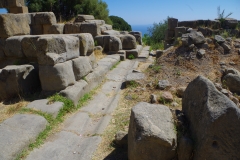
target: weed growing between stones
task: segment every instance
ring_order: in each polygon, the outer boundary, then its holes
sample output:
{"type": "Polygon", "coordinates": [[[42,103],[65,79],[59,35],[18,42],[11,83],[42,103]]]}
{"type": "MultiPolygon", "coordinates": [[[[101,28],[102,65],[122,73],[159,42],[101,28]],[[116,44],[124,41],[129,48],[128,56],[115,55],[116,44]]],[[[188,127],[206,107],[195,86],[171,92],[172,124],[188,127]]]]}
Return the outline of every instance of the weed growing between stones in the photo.
{"type": "Polygon", "coordinates": [[[134,55],[131,54],[127,57],[130,59],[135,59],[134,55]]]}
{"type": "Polygon", "coordinates": [[[113,66],[112,67],[110,70],[112,70],[117,67],[120,63],[120,61],[118,62],[113,66]]]}
{"type": "Polygon", "coordinates": [[[133,80],[131,81],[127,84],[127,87],[134,88],[138,87],[139,84],[135,81],[133,80]]]}
{"type": "Polygon", "coordinates": [[[74,107],[74,103],[70,100],[58,94],[56,94],[48,98],[49,99],[49,103],[52,103],[57,101],[62,102],[64,103],[63,107],[59,112],[55,120],[52,116],[52,115],[31,109],[25,108],[23,108],[18,112],[21,113],[37,114],[44,117],[48,122],[48,124],[45,130],[39,134],[35,141],[28,146],[28,149],[23,150],[17,157],[15,160],[20,160],[26,157],[30,152],[31,151],[36,148],[43,144],[46,139],[53,133],[56,132],[57,129],[64,120],[67,114],[71,113],[78,110],[78,109],[87,104],[89,100],[91,100],[94,94],[95,94],[98,87],[97,87],[90,92],[84,95],[79,101],[78,105],[74,107]]]}

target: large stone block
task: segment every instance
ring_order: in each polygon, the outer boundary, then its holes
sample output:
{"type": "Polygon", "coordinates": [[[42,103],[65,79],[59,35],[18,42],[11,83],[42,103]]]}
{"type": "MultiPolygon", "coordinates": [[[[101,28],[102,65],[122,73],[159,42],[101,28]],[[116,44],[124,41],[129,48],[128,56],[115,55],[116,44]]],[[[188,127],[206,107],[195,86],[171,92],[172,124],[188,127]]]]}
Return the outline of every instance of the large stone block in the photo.
{"type": "Polygon", "coordinates": [[[53,12],[39,12],[35,14],[34,19],[34,24],[37,25],[53,25],[57,23],[56,18],[53,12]]]}
{"type": "Polygon", "coordinates": [[[39,37],[40,36],[36,36],[28,35],[29,36],[24,36],[21,42],[22,42],[22,49],[24,54],[27,58],[32,60],[37,61],[37,52],[38,54],[37,45],[37,41],[39,37]]]}
{"type": "Polygon", "coordinates": [[[235,29],[237,27],[238,23],[237,19],[229,18],[227,18],[225,19],[223,24],[225,29],[235,29]]]}
{"type": "Polygon", "coordinates": [[[40,85],[38,73],[36,69],[31,65],[19,65],[21,66],[11,65],[13,66],[8,66],[2,69],[1,73],[0,74],[0,99],[7,99],[20,94],[31,93],[35,91],[40,88],[40,85]]]}
{"type": "Polygon", "coordinates": [[[142,33],[139,31],[132,31],[128,33],[132,35],[136,38],[137,43],[140,45],[142,45],[142,33]]]}
{"type": "Polygon", "coordinates": [[[92,23],[94,23],[101,26],[104,25],[105,25],[105,21],[103,20],[85,20],[85,22],[92,23]]]}
{"type": "Polygon", "coordinates": [[[25,36],[14,36],[6,39],[6,43],[4,48],[5,54],[8,57],[17,57],[17,58],[21,57],[25,57],[24,53],[23,52],[21,42],[24,37],[25,36]]]}
{"type": "Polygon", "coordinates": [[[81,23],[75,23],[77,24],[70,23],[66,23],[64,27],[64,34],[69,34],[80,33],[80,28],[81,30],[80,26],[81,28],[81,23]]]}
{"type": "Polygon", "coordinates": [[[2,38],[6,38],[17,35],[29,35],[30,33],[30,28],[28,24],[28,21],[25,15],[23,14],[1,14],[0,17],[0,37],[2,38]]]}
{"type": "Polygon", "coordinates": [[[197,28],[197,20],[194,20],[190,21],[182,21],[178,22],[178,27],[184,27],[182,26],[192,28],[197,28]]]}
{"type": "Polygon", "coordinates": [[[88,33],[92,34],[93,37],[100,35],[101,35],[100,25],[99,25],[95,23],[82,23],[80,27],[80,33],[88,33]]]}
{"type": "Polygon", "coordinates": [[[83,33],[79,34],[68,34],[70,35],[78,38],[79,40],[79,48],[80,56],[84,56],[92,54],[92,53],[94,50],[94,41],[92,35],[89,33],[83,33]]]}
{"type": "Polygon", "coordinates": [[[176,27],[175,30],[175,38],[181,37],[183,33],[184,35],[186,32],[186,27],[176,27]]]}
{"type": "Polygon", "coordinates": [[[174,124],[172,114],[170,110],[167,106],[159,105],[155,105],[144,102],[141,102],[132,108],[129,127],[128,136],[128,156],[129,160],[148,160],[152,159],[161,160],[169,160],[174,159],[176,155],[177,139],[176,133],[174,129],[174,124]]]}
{"type": "Polygon", "coordinates": [[[87,20],[94,20],[95,19],[93,15],[85,15],[79,14],[76,18],[74,22],[75,23],[83,22],[87,20]]]}
{"type": "Polygon", "coordinates": [[[64,32],[64,28],[65,24],[54,24],[56,25],[52,25],[49,29],[47,34],[63,34],[64,32]]]}
{"type": "Polygon", "coordinates": [[[28,7],[24,6],[20,7],[13,7],[9,8],[9,12],[12,13],[16,14],[23,13],[28,13],[28,7]]]}
{"type": "Polygon", "coordinates": [[[240,146],[239,141],[240,143],[240,131],[239,127],[240,123],[240,109],[226,96],[220,92],[216,89],[213,83],[206,78],[201,76],[199,76],[191,82],[188,86],[184,93],[182,107],[189,124],[189,130],[191,134],[191,137],[194,143],[194,147],[193,160],[200,160],[207,159],[212,160],[219,159],[223,160],[236,159],[240,159],[240,153],[239,155],[240,146]]]}
{"type": "Polygon", "coordinates": [[[101,25],[100,28],[102,35],[105,31],[109,30],[112,30],[112,25],[104,24],[106,25],[101,25]]]}
{"type": "Polygon", "coordinates": [[[70,85],[72,85],[75,83],[75,79],[72,66],[72,61],[68,61],[66,62],[57,64],[53,66],[48,66],[40,65],[39,68],[39,77],[41,82],[42,90],[47,91],[60,91],[64,89],[70,85]]]}
{"type": "Polygon", "coordinates": [[[42,35],[43,33],[43,25],[30,25],[31,31],[31,35],[42,35]]]}
{"type": "Polygon", "coordinates": [[[5,49],[5,43],[6,43],[5,39],[1,38],[0,39],[0,60],[4,58],[5,56],[4,47],[5,49]]]}
{"type": "Polygon", "coordinates": [[[75,80],[77,81],[81,79],[88,74],[93,70],[91,65],[89,57],[80,57],[72,60],[73,64],[73,71],[75,76],[75,80]]]}
{"type": "Polygon", "coordinates": [[[46,24],[47,25],[43,25],[43,34],[48,34],[49,31],[52,25],[46,24]]]}
{"type": "Polygon", "coordinates": [[[16,7],[20,7],[25,6],[25,1],[23,0],[0,0],[0,8],[7,8],[16,7]]]}
{"type": "Polygon", "coordinates": [[[60,62],[65,62],[65,61],[73,59],[79,57],[79,40],[77,37],[65,35],[51,35],[47,36],[40,36],[38,40],[36,46],[38,51],[37,57],[38,59],[38,63],[42,65],[54,65],[60,62]],[[46,54],[49,53],[54,53],[50,55],[50,56],[46,54]],[[55,54],[54,55],[54,56],[51,55],[55,54]]]}
{"type": "Polygon", "coordinates": [[[126,50],[135,49],[137,48],[136,38],[132,35],[128,34],[124,35],[120,35],[119,37],[122,43],[122,49],[126,50]]]}
{"type": "Polygon", "coordinates": [[[100,36],[96,36],[94,39],[97,43],[98,45],[102,46],[103,50],[106,51],[118,51],[122,49],[122,43],[120,39],[121,38],[116,37],[118,36],[110,35],[104,35],[100,36]]]}

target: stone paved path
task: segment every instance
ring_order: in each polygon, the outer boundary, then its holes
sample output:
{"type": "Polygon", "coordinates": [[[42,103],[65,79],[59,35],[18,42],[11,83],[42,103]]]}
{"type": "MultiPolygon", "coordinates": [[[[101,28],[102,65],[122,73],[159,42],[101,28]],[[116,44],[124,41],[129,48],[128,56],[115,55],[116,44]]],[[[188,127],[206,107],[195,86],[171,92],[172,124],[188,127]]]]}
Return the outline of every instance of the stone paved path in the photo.
{"type": "MultiPolygon", "coordinates": [[[[27,156],[26,160],[64,160],[68,159],[73,160],[90,160],[98,145],[101,141],[101,135],[109,123],[112,117],[111,114],[118,105],[118,103],[120,96],[120,91],[126,79],[126,76],[136,68],[137,60],[124,60],[106,74],[106,80],[98,92],[89,103],[67,119],[65,121],[59,132],[49,137],[43,145],[35,149],[27,156]]],[[[0,144],[4,145],[0,148],[3,148],[10,143],[14,151],[9,150],[12,148],[6,147],[0,153],[0,159],[13,159],[20,150],[25,147],[26,148],[31,141],[42,131],[47,124],[47,122],[43,117],[35,115],[17,115],[9,120],[4,121],[4,123],[0,124],[0,142],[6,137],[13,140],[0,144]],[[18,143],[19,136],[24,140],[22,146],[18,143]],[[9,130],[4,129],[7,127],[13,128],[9,130]],[[25,121],[31,121],[32,120],[31,124],[25,121]],[[24,129],[18,129],[23,126],[24,129]],[[20,134],[16,134],[19,130],[20,134]],[[9,151],[9,155],[5,153],[9,151]],[[30,129],[33,124],[32,130],[30,129]],[[30,130],[30,132],[26,131],[30,130]]],[[[44,112],[48,112],[56,117],[58,111],[62,106],[63,104],[58,102],[50,105],[54,107],[50,110],[44,99],[39,101],[35,101],[29,104],[27,108],[33,108],[44,112]]],[[[147,53],[150,47],[144,47],[140,58],[148,58],[147,53]]]]}

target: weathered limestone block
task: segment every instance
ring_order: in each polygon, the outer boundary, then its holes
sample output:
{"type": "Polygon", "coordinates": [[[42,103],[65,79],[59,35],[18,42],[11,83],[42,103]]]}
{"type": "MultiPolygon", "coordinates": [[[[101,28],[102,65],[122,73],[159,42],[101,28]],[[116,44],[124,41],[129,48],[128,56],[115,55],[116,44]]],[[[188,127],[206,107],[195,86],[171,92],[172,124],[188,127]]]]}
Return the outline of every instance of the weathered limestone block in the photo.
{"type": "Polygon", "coordinates": [[[81,30],[80,26],[81,28],[81,23],[71,24],[73,23],[66,23],[64,27],[64,34],[69,34],[80,33],[80,28],[81,30]]]}
{"type": "Polygon", "coordinates": [[[172,18],[168,18],[168,30],[170,30],[174,31],[177,26],[178,28],[178,19],[172,18]]]}
{"type": "Polygon", "coordinates": [[[42,35],[43,33],[43,25],[30,25],[31,29],[31,35],[42,35]]]}
{"type": "Polygon", "coordinates": [[[31,93],[35,91],[40,88],[40,84],[39,80],[38,73],[35,68],[31,65],[19,65],[21,66],[11,65],[13,66],[8,66],[2,69],[0,75],[0,99],[7,99],[20,94],[25,93],[31,93]]]}
{"type": "Polygon", "coordinates": [[[79,39],[79,48],[80,56],[84,56],[92,54],[92,53],[94,50],[94,41],[92,35],[89,33],[83,33],[79,34],[68,34],[68,35],[76,37],[79,39]]]}
{"type": "Polygon", "coordinates": [[[100,28],[102,35],[105,31],[109,30],[112,30],[112,25],[104,24],[106,25],[101,25],[100,28]]]}
{"type": "Polygon", "coordinates": [[[127,34],[125,35],[120,35],[119,37],[122,43],[122,48],[125,50],[136,49],[137,47],[136,39],[133,35],[127,34]]]}
{"type": "Polygon", "coordinates": [[[10,7],[9,9],[9,13],[15,13],[13,14],[24,13],[28,13],[28,7],[24,6],[20,7],[10,7]]]}
{"type": "Polygon", "coordinates": [[[22,40],[22,49],[25,56],[29,59],[35,59],[33,60],[37,61],[37,52],[38,54],[37,45],[37,41],[39,37],[40,36],[36,36],[29,35],[25,36],[24,36],[22,40]]]}
{"type": "Polygon", "coordinates": [[[79,14],[76,18],[74,22],[75,23],[83,22],[87,20],[94,20],[95,19],[93,15],[83,15],[79,14]]]}
{"type": "Polygon", "coordinates": [[[28,21],[25,15],[23,14],[0,14],[0,37],[2,38],[6,38],[17,35],[29,35],[30,33],[30,28],[28,24],[28,21]]]}
{"type": "Polygon", "coordinates": [[[93,37],[100,35],[101,35],[100,25],[99,25],[95,23],[82,23],[80,27],[80,33],[88,33],[92,34],[93,37]]]}
{"type": "Polygon", "coordinates": [[[75,76],[75,80],[77,81],[81,79],[85,76],[91,72],[92,72],[93,69],[92,68],[89,57],[80,57],[72,60],[73,64],[73,71],[75,76]]]}
{"type": "Polygon", "coordinates": [[[183,33],[184,35],[186,32],[186,27],[176,27],[175,30],[175,38],[181,37],[183,33]]]}
{"type": "Polygon", "coordinates": [[[77,37],[65,35],[46,35],[44,36],[40,36],[36,44],[37,52],[38,64],[45,65],[54,65],[58,63],[65,62],[65,61],[73,59],[79,57],[79,40],[77,37]],[[49,54],[49,53],[53,53],[54,54],[49,54]]]}
{"type": "Polygon", "coordinates": [[[240,153],[239,155],[240,145],[240,136],[239,138],[240,131],[239,127],[240,123],[240,109],[226,96],[217,90],[212,82],[203,76],[199,76],[191,82],[190,82],[184,94],[182,106],[184,114],[185,114],[188,121],[191,137],[194,143],[194,153],[193,160],[212,159],[219,159],[223,160],[234,159],[240,159],[240,153]]]}
{"type": "Polygon", "coordinates": [[[64,89],[70,85],[72,85],[75,83],[75,79],[72,66],[72,61],[68,61],[66,62],[57,64],[53,66],[49,66],[41,65],[39,67],[39,77],[41,82],[42,90],[45,91],[60,91],[64,89]]]}
{"type": "Polygon", "coordinates": [[[132,31],[128,33],[132,35],[136,38],[136,42],[137,41],[139,45],[142,45],[142,33],[138,31],[132,31]]]}
{"type": "Polygon", "coordinates": [[[63,34],[64,32],[64,28],[65,24],[54,24],[56,25],[52,25],[49,29],[47,34],[63,34]]]}
{"type": "Polygon", "coordinates": [[[34,19],[34,24],[37,25],[53,25],[57,23],[56,18],[53,12],[39,12],[35,14],[34,19]]]}
{"type": "Polygon", "coordinates": [[[116,35],[114,36],[120,35],[120,32],[115,30],[107,30],[105,31],[101,34],[106,35],[116,35]]]}
{"type": "Polygon", "coordinates": [[[24,37],[25,36],[14,36],[6,39],[6,43],[4,48],[5,54],[8,57],[25,57],[24,52],[23,54],[22,46],[21,42],[24,37]]]}
{"type": "Polygon", "coordinates": [[[138,57],[141,52],[143,48],[142,45],[137,45],[137,48],[136,49],[126,50],[126,58],[130,59],[134,58],[138,58],[138,57]]]}
{"type": "Polygon", "coordinates": [[[23,0],[0,0],[0,8],[7,8],[16,7],[20,7],[25,6],[25,1],[23,0]]]}
{"type": "Polygon", "coordinates": [[[105,21],[103,20],[85,20],[85,22],[92,23],[94,23],[101,26],[104,25],[105,25],[105,21]]]}
{"type": "Polygon", "coordinates": [[[161,160],[169,160],[174,159],[176,155],[177,139],[176,133],[174,129],[174,124],[172,114],[170,110],[167,106],[161,105],[150,104],[145,102],[141,102],[133,107],[131,113],[129,129],[128,134],[128,156],[129,160],[148,160],[152,159],[161,160]]]}
{"type": "Polygon", "coordinates": [[[35,24],[34,23],[34,16],[37,14],[35,13],[24,13],[26,14],[21,14],[24,15],[27,19],[29,25],[35,24]]]}
{"type": "Polygon", "coordinates": [[[103,50],[106,51],[118,51],[122,49],[122,43],[120,39],[121,38],[116,37],[118,36],[110,35],[104,35],[100,36],[96,36],[94,39],[97,43],[98,45],[102,46],[103,50]]]}

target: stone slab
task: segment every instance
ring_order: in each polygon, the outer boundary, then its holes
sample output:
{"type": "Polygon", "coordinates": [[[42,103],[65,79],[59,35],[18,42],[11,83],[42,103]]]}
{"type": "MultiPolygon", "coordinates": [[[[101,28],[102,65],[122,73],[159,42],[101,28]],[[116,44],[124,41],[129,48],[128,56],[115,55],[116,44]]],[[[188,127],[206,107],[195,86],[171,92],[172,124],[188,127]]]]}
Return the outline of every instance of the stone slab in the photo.
{"type": "Polygon", "coordinates": [[[112,116],[108,115],[106,115],[104,116],[97,121],[92,121],[92,124],[89,124],[89,128],[87,134],[93,135],[98,134],[103,134],[104,130],[105,130],[109,123],[112,118],[112,116]]]}
{"type": "Polygon", "coordinates": [[[82,80],[78,81],[74,84],[75,85],[70,86],[63,90],[59,92],[60,94],[61,95],[73,101],[74,105],[77,106],[78,104],[78,102],[83,95],[88,92],[87,88],[88,84],[86,81],[82,80]]]}
{"type": "Polygon", "coordinates": [[[65,131],[74,132],[75,134],[82,135],[84,134],[85,130],[87,127],[90,121],[90,119],[88,113],[80,112],[77,113],[70,117],[64,122],[64,126],[63,130],[65,131]]]}
{"type": "Polygon", "coordinates": [[[28,160],[67,160],[65,159],[74,160],[91,160],[93,154],[101,140],[102,139],[98,136],[90,137],[83,138],[75,134],[70,132],[62,131],[56,135],[49,141],[42,146],[41,148],[37,149],[36,149],[25,159],[28,160]]]}
{"type": "Polygon", "coordinates": [[[55,102],[51,104],[48,104],[49,100],[47,99],[44,99],[40,100],[36,100],[28,104],[27,108],[35,109],[46,113],[50,114],[55,118],[56,118],[58,114],[61,109],[62,107],[63,109],[63,103],[61,102],[55,102]]]}
{"type": "Polygon", "coordinates": [[[17,114],[11,118],[6,120],[0,124],[0,154],[0,159],[3,160],[10,160],[15,159],[20,152],[24,149],[27,148],[30,143],[34,142],[35,138],[36,139],[40,132],[41,132],[46,128],[47,122],[44,118],[38,115],[22,114],[17,114]]]}

